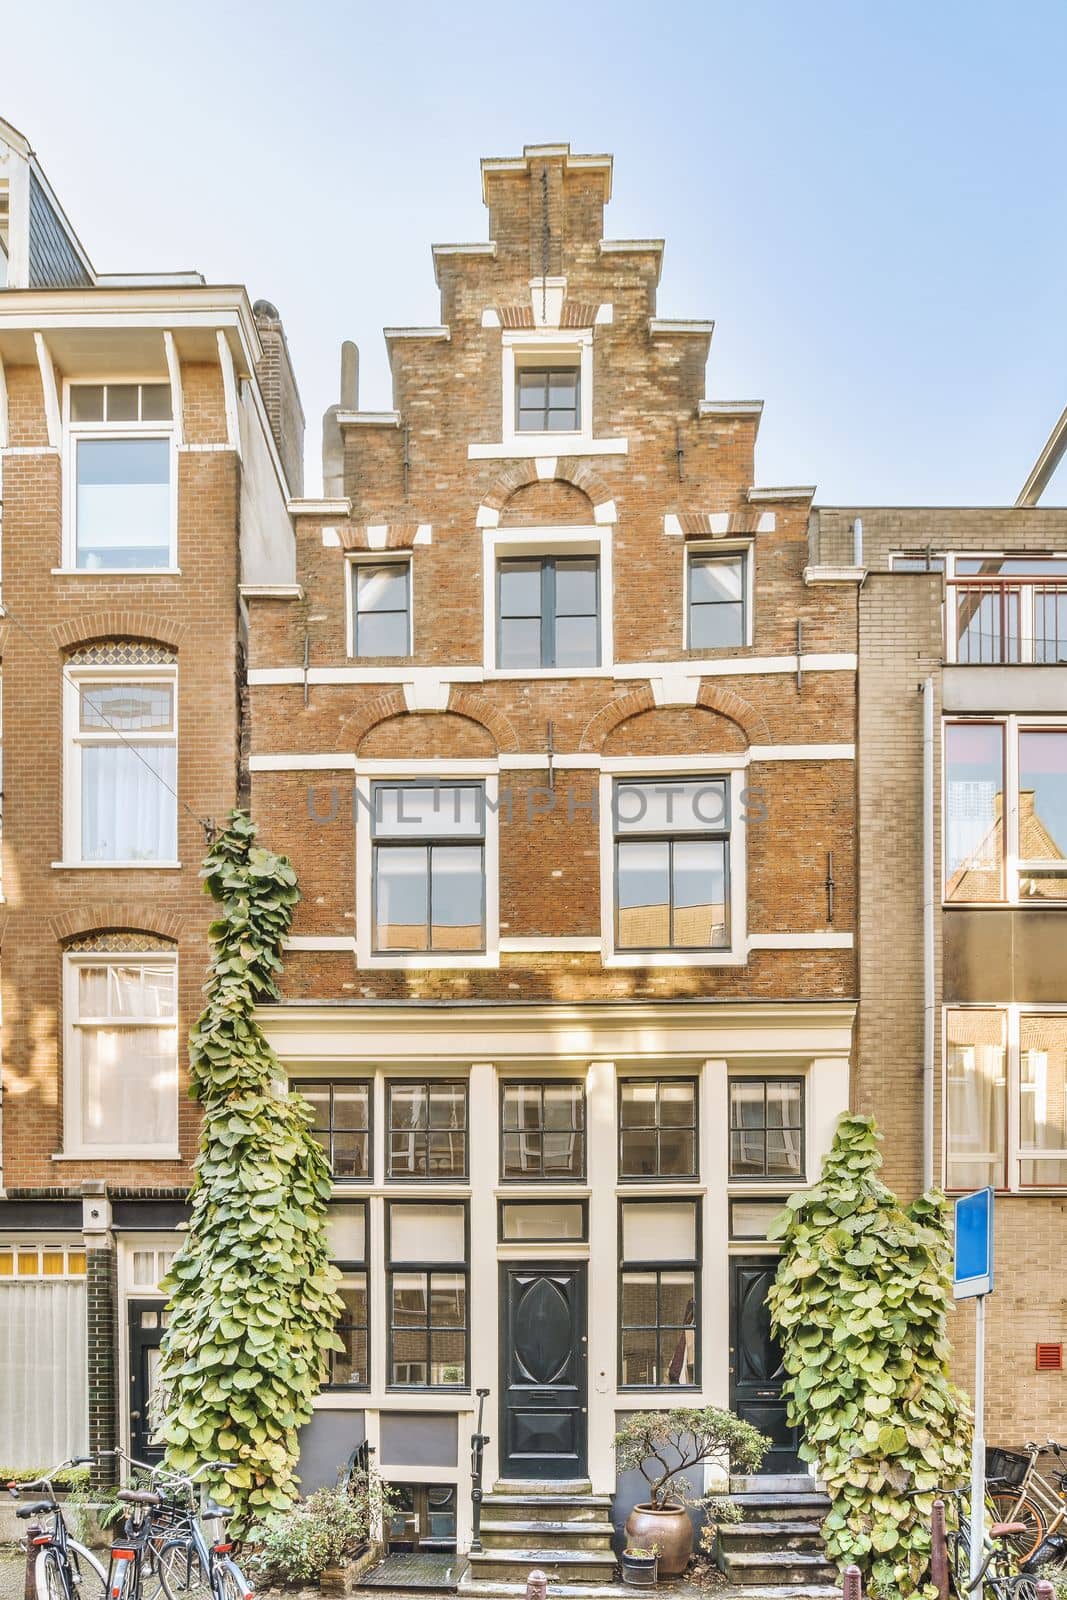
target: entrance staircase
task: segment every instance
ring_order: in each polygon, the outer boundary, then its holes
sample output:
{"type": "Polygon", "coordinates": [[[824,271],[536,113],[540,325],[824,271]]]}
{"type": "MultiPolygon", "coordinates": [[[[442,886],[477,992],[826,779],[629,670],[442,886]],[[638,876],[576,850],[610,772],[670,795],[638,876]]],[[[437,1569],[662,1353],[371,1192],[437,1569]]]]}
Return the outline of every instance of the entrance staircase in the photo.
{"type": "Polygon", "coordinates": [[[498,1482],[482,1501],[481,1534],[482,1550],[469,1552],[469,1568],[462,1588],[488,1593],[490,1585],[495,1593],[523,1592],[529,1572],[536,1568],[545,1572],[552,1587],[576,1585],[611,1585],[616,1564],[612,1541],[611,1496],[592,1494],[590,1481],[509,1481],[498,1482]]]}
{"type": "Polygon", "coordinates": [[[718,1562],[731,1585],[776,1593],[795,1592],[814,1595],[840,1595],[835,1568],[827,1559],[819,1529],[831,1503],[807,1475],[732,1479],[730,1497],[743,1513],[741,1522],[720,1526],[716,1554],[718,1562]]]}

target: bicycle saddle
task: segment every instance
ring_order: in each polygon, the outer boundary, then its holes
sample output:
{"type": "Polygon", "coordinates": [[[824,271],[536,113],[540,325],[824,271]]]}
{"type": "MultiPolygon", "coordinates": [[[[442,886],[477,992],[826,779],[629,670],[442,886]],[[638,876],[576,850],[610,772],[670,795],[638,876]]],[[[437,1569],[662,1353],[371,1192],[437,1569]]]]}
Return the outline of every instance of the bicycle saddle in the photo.
{"type": "Polygon", "coordinates": [[[163,1496],[155,1491],[119,1490],[116,1496],[118,1500],[128,1503],[150,1506],[160,1506],[163,1502],[163,1496]]]}
{"type": "Polygon", "coordinates": [[[1015,1536],[1027,1533],[1028,1529],[1026,1524],[1019,1522],[994,1522],[990,1527],[989,1531],[990,1537],[995,1539],[1015,1536]]]}
{"type": "Polygon", "coordinates": [[[56,1501],[39,1501],[16,1508],[16,1516],[21,1519],[27,1519],[38,1513],[57,1509],[56,1501]]]}

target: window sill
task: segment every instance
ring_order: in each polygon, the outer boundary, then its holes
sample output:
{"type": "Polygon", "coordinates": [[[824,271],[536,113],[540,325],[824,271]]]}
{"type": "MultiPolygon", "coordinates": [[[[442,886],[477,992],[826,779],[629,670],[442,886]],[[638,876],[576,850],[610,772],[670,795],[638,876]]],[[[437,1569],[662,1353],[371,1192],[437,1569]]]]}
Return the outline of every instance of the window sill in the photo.
{"type": "Polygon", "coordinates": [[[661,1191],[666,1193],[696,1195],[706,1193],[706,1185],[702,1184],[697,1174],[686,1179],[675,1176],[645,1177],[620,1176],[616,1188],[616,1193],[624,1197],[629,1194],[641,1195],[647,1193],[649,1186],[655,1185],[657,1194],[661,1191]]]}
{"type": "Polygon", "coordinates": [[[700,966],[709,967],[742,966],[747,964],[747,952],[738,950],[674,951],[609,951],[602,960],[605,968],[668,967],[683,967],[700,966]]]}
{"type": "Polygon", "coordinates": [[[51,569],[51,575],[95,578],[103,578],[133,576],[162,576],[167,577],[182,576],[182,568],[169,566],[167,567],[133,568],[95,568],[63,567],[51,569]]]}
{"type": "Polygon", "coordinates": [[[181,861],[101,861],[97,862],[75,861],[55,861],[51,863],[52,870],[110,871],[114,870],[133,871],[179,870],[183,867],[181,861]]]}
{"type": "Polygon", "coordinates": [[[494,969],[499,967],[499,956],[497,952],[488,953],[484,952],[452,956],[434,956],[413,952],[409,954],[389,956],[357,952],[357,966],[359,970],[375,970],[494,969]]]}
{"type": "Polygon", "coordinates": [[[502,680],[521,681],[539,679],[602,678],[610,678],[614,676],[614,667],[612,662],[592,667],[545,667],[521,669],[510,669],[487,667],[484,673],[485,681],[502,680]]]}
{"type": "Polygon", "coordinates": [[[1018,910],[1067,910],[1067,899],[1042,899],[1030,897],[1014,899],[1007,899],[996,901],[941,901],[941,909],[946,912],[985,910],[995,911],[1018,910]]]}
{"type": "Polygon", "coordinates": [[[167,1161],[180,1162],[184,1160],[180,1151],[172,1147],[153,1148],[141,1145],[132,1147],[95,1147],[81,1151],[71,1150],[51,1154],[50,1159],[55,1162],[91,1162],[95,1160],[150,1161],[167,1161]]]}
{"type": "Polygon", "coordinates": [[[628,454],[628,438],[609,438],[595,439],[576,434],[547,434],[529,435],[496,443],[471,443],[468,447],[468,460],[520,459],[628,454]]]}

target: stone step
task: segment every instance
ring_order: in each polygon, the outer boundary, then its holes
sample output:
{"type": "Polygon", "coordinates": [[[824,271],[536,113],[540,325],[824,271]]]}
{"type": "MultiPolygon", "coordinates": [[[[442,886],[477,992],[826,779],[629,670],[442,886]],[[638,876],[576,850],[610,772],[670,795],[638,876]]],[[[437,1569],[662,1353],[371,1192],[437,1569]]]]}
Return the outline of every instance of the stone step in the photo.
{"type": "Polygon", "coordinates": [[[535,1520],[495,1520],[483,1521],[481,1531],[482,1542],[486,1548],[499,1549],[513,1548],[524,1549],[538,1548],[542,1545],[559,1548],[612,1551],[613,1547],[614,1527],[610,1521],[575,1519],[561,1521],[535,1520]]]}
{"type": "Polygon", "coordinates": [[[770,1549],[805,1550],[815,1553],[822,1553],[821,1524],[817,1521],[772,1521],[768,1520],[720,1524],[718,1528],[718,1542],[723,1551],[770,1549]]]}
{"type": "Polygon", "coordinates": [[[471,1578],[524,1583],[530,1571],[536,1569],[544,1571],[550,1582],[583,1583],[601,1583],[613,1581],[617,1559],[612,1551],[591,1551],[550,1547],[528,1547],[469,1552],[471,1578]]]}
{"type": "MultiPolygon", "coordinates": [[[[751,1588],[732,1585],[725,1587],[716,1586],[710,1593],[716,1600],[841,1600],[841,1585],[766,1585],[755,1592],[751,1588]]],[[[552,1582],[548,1586],[549,1600],[634,1600],[634,1588],[620,1583],[573,1584],[552,1582]]],[[[459,1585],[459,1595],[470,1600],[525,1600],[525,1583],[498,1582],[471,1578],[469,1571],[459,1585]]],[[[411,1600],[411,1595],[391,1596],[378,1591],[373,1600],[411,1600]]]]}
{"type": "Polygon", "coordinates": [[[762,1494],[783,1493],[812,1493],[818,1490],[817,1480],[807,1473],[763,1475],[734,1475],[729,1479],[731,1495],[750,1493],[762,1494]]]}
{"type": "Polygon", "coordinates": [[[823,1520],[830,1510],[830,1502],[827,1496],[818,1492],[801,1494],[778,1494],[746,1493],[730,1495],[730,1499],[740,1509],[744,1522],[769,1521],[774,1522],[823,1520]]]}
{"type": "Polygon", "coordinates": [[[837,1577],[837,1570],[823,1555],[796,1551],[768,1551],[723,1552],[722,1567],[728,1581],[745,1587],[760,1588],[761,1592],[771,1586],[831,1585],[837,1577]]]}
{"type": "Polygon", "coordinates": [[[573,1521],[577,1522],[609,1520],[612,1498],[608,1495],[501,1495],[494,1493],[485,1495],[482,1504],[483,1527],[499,1520],[525,1519],[531,1521],[560,1522],[573,1521]]]}

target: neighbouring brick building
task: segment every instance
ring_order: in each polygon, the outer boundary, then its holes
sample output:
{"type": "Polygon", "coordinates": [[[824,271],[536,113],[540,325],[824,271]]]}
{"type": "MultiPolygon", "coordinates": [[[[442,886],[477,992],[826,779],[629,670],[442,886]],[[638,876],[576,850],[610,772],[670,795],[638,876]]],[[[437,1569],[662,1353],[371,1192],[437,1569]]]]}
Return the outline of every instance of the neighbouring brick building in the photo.
{"type": "Polygon", "coordinates": [[[24,137],[0,121],[0,471],[2,475],[4,770],[2,949],[2,1188],[0,1196],[0,1459],[9,1466],[49,1467],[67,1451],[120,1443],[150,1449],[145,1403],[162,1319],[158,1280],[175,1244],[197,1140],[197,1110],[187,1096],[185,1035],[199,1010],[208,950],[206,907],[198,877],[208,824],[238,802],[239,726],[247,595],[293,579],[294,543],[286,500],[299,489],[301,415],[277,313],[236,287],[207,285],[199,275],[105,276],[94,269],[24,137]]]}
{"type": "MultiPolygon", "coordinates": [[[[1067,1377],[1063,1369],[1067,1308],[1062,1269],[1067,1236],[1067,848],[1067,510],[1034,508],[1025,492],[1012,508],[821,508],[812,520],[815,560],[851,573],[859,588],[859,1021],[853,1080],[854,1105],[876,1116],[885,1132],[886,1179],[906,1197],[935,1182],[951,1192],[996,1188],[997,1284],[987,1312],[987,1438],[1010,1445],[1067,1434],[1067,1377]]],[[[960,1380],[969,1386],[973,1369],[973,1311],[964,1305],[951,1320],[960,1380]]]]}
{"type": "MultiPolygon", "coordinates": [[[[325,1480],[364,1438],[407,1499],[394,1536],[423,1547],[471,1540],[468,1441],[486,1388],[486,1480],[587,1480],[601,1496],[616,1488],[611,1442],[620,1413],[682,1402],[733,1403],[776,1436],[772,1472],[795,1461],[762,1301],[775,1262],[764,1233],[783,1196],[812,1178],[846,1101],[856,992],[854,787],[856,586],[809,560],[810,489],[758,487],[752,464],[761,403],[704,398],[711,322],[664,320],[655,306],[663,242],[604,237],[612,160],[550,145],[481,164],[490,242],[435,246],[441,325],[387,328],[394,409],[360,411],[350,350],[341,402],[328,415],[325,475],[334,497],[296,503],[296,585],[249,602],[252,813],[270,844],[292,856],[302,885],[280,1003],[262,1014],[271,1042],[314,1108],[336,1175],[335,1254],[346,1270],[346,1346],[305,1436],[304,1482],[325,1480]]],[[[479,1561],[490,1577],[519,1569],[528,1552],[491,1549],[479,1561]]],[[[568,1572],[602,1574],[612,1554],[578,1551],[568,1572]]],[[[616,1516],[637,1498],[624,1484],[616,1516]]]]}

